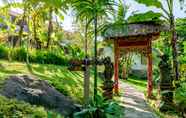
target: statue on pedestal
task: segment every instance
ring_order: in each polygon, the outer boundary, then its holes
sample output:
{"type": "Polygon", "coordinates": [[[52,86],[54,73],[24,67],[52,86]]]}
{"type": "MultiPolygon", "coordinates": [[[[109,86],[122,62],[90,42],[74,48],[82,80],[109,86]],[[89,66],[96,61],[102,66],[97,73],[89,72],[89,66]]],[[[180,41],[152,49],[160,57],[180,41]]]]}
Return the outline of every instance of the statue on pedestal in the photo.
{"type": "Polygon", "coordinates": [[[160,76],[160,82],[159,86],[161,95],[160,111],[166,112],[167,111],[172,109],[173,101],[173,89],[174,91],[173,82],[174,78],[173,76],[173,72],[170,62],[169,64],[169,59],[167,55],[166,56],[165,54],[161,56],[161,60],[159,64],[160,76]]]}
{"type": "Polygon", "coordinates": [[[114,74],[114,70],[113,63],[112,63],[110,58],[108,57],[107,57],[103,59],[103,63],[105,67],[104,74],[104,80],[102,88],[103,90],[103,96],[107,99],[112,99],[113,95],[113,91],[114,83],[112,80],[113,74],[114,74]]]}

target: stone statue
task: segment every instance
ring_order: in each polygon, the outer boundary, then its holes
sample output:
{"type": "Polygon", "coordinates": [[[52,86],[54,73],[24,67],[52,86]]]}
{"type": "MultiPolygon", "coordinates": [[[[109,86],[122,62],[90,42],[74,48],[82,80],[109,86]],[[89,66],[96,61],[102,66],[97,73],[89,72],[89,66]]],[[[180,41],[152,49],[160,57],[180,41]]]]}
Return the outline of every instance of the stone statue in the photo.
{"type": "Polygon", "coordinates": [[[171,110],[171,107],[173,104],[173,78],[174,80],[173,76],[171,64],[168,62],[169,60],[168,56],[164,54],[164,55],[161,56],[161,60],[159,64],[160,76],[160,82],[159,86],[161,94],[161,103],[162,103],[160,107],[160,111],[166,111],[171,110]]]}
{"type": "Polygon", "coordinates": [[[108,79],[108,81],[112,80],[112,77],[114,72],[113,63],[111,61],[110,57],[106,57],[103,61],[104,67],[105,65],[104,75],[107,81],[108,79]]]}
{"type": "Polygon", "coordinates": [[[111,61],[110,57],[107,57],[103,59],[103,63],[105,67],[104,74],[104,80],[102,88],[104,92],[103,91],[103,96],[107,99],[112,99],[113,95],[113,91],[114,83],[112,80],[112,79],[114,72],[113,63],[111,61]]]}

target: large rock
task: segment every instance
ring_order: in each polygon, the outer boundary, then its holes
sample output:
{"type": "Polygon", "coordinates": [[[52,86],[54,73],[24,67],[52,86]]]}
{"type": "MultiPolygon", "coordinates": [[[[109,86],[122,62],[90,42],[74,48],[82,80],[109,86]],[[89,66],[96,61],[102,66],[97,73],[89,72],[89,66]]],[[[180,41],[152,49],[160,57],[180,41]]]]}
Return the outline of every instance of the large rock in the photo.
{"type": "Polygon", "coordinates": [[[14,75],[7,78],[3,87],[0,93],[5,96],[9,98],[14,98],[28,102],[32,104],[39,105],[41,105],[49,109],[54,109],[58,112],[65,116],[69,116],[73,114],[73,112],[77,110],[77,108],[70,99],[66,97],[59,92],[45,81],[37,79],[31,76],[24,75],[22,76],[18,76],[14,75]]]}

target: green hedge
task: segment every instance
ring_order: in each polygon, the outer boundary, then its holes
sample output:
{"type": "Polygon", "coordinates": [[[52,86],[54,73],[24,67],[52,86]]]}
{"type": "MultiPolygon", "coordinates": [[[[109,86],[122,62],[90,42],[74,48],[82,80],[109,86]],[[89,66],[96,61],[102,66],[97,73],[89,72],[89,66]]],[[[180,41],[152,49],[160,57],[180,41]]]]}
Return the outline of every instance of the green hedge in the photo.
{"type": "Polygon", "coordinates": [[[36,51],[32,52],[29,61],[30,59],[30,62],[38,63],[43,64],[47,64],[62,65],[67,65],[67,57],[66,59],[62,53],[61,55],[51,51],[47,51],[43,50],[45,51],[36,51]]]}
{"type": "MultiPolygon", "coordinates": [[[[34,63],[45,64],[49,64],[60,65],[67,66],[68,62],[68,58],[65,56],[64,55],[62,51],[57,51],[53,50],[55,51],[47,50],[29,50],[29,52],[28,56],[29,62],[34,63]]],[[[26,62],[27,58],[27,50],[24,48],[16,48],[10,49],[4,46],[0,45],[0,59],[10,59],[14,61],[26,62]]]]}

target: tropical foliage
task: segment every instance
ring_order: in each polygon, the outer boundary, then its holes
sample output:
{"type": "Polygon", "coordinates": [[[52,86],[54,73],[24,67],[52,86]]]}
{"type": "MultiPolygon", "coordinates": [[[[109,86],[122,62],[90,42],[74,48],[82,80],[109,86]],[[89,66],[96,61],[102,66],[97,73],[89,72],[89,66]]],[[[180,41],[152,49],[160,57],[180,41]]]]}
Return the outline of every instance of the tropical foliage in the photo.
{"type": "MultiPolygon", "coordinates": [[[[74,114],[74,117],[81,118],[117,118],[122,117],[122,108],[114,101],[108,101],[99,95],[98,97],[100,80],[99,81],[98,71],[103,69],[103,67],[97,67],[97,59],[100,57],[104,57],[104,55],[99,54],[106,46],[113,50],[112,42],[103,42],[102,40],[106,34],[107,29],[114,31],[112,28],[119,30],[124,34],[128,34],[127,27],[128,24],[149,24],[166,25],[169,30],[167,32],[163,32],[158,40],[153,43],[153,66],[154,74],[153,79],[156,89],[159,81],[159,71],[158,64],[160,60],[159,56],[165,54],[170,57],[171,65],[173,68],[175,95],[174,101],[182,108],[180,112],[185,112],[185,97],[186,49],[186,31],[185,18],[176,19],[174,12],[175,12],[175,5],[174,0],[167,0],[163,1],[157,0],[135,0],[135,4],[143,4],[148,10],[142,13],[137,11],[130,11],[132,7],[123,0],[20,0],[2,0],[2,6],[0,6],[0,59],[9,61],[2,61],[8,68],[4,67],[0,68],[0,78],[4,78],[8,75],[13,73],[14,74],[30,73],[42,79],[46,80],[60,92],[65,95],[71,97],[76,103],[80,103],[85,105],[81,111],[74,114]],[[66,68],[70,65],[69,60],[74,59],[81,60],[85,58],[94,60],[92,64],[87,63],[80,68],[85,71],[84,76],[84,84],[83,81],[83,76],[82,72],[71,72],[66,68]],[[66,31],[64,19],[70,14],[73,21],[71,28],[74,31],[66,31]],[[83,88],[84,90],[84,101],[82,96],[83,88]],[[157,9],[156,13],[150,8],[157,9]],[[20,65],[26,62],[27,66],[20,65]],[[93,92],[94,98],[90,98],[93,92]],[[19,67],[12,66],[17,64],[19,67]],[[94,79],[89,79],[93,77],[94,75],[94,79]],[[27,71],[26,67],[29,67],[27,71]]],[[[35,117],[49,117],[48,115],[59,117],[62,117],[52,112],[47,111],[42,107],[38,107],[13,100],[8,101],[5,97],[0,97],[0,117],[6,117],[9,115],[12,117],[27,117],[27,115],[35,117]]],[[[121,56],[120,69],[121,74],[124,66],[126,71],[123,75],[128,74],[132,69],[134,53],[124,52],[128,55],[121,56]]],[[[140,85],[140,89],[144,89],[146,86],[146,78],[142,80],[133,80],[130,78],[139,78],[139,74],[138,77],[129,77],[128,83],[133,84],[140,85]]],[[[185,0],[180,0],[180,9],[185,10],[185,0]]],[[[111,53],[109,56],[112,58],[111,53]]]]}
{"type": "Polygon", "coordinates": [[[177,57],[178,56],[177,51],[176,44],[177,46],[177,40],[175,28],[175,18],[173,13],[174,11],[174,6],[173,2],[175,1],[171,0],[166,0],[166,4],[168,8],[167,10],[160,1],[156,0],[152,1],[154,2],[149,2],[149,0],[135,0],[138,2],[144,4],[148,6],[154,6],[162,10],[164,14],[161,15],[165,18],[166,22],[168,22],[170,27],[171,34],[170,38],[171,37],[170,43],[172,47],[172,51],[173,65],[175,79],[178,80],[179,78],[178,62],[177,57]]]}
{"type": "Polygon", "coordinates": [[[40,118],[56,117],[63,118],[60,115],[49,111],[46,111],[43,107],[39,107],[31,105],[27,103],[22,102],[15,100],[10,100],[2,96],[0,96],[0,117],[4,118],[11,117],[17,117],[21,118],[25,117],[40,118]]]}
{"type": "Polygon", "coordinates": [[[94,117],[103,118],[122,118],[123,114],[122,110],[123,110],[116,102],[110,101],[105,101],[103,97],[98,95],[99,96],[96,96],[98,100],[97,103],[93,100],[91,102],[88,107],[79,112],[75,113],[74,116],[76,118],[96,118],[94,117]]]}
{"type": "Polygon", "coordinates": [[[186,88],[184,87],[186,87],[186,83],[182,83],[180,87],[176,89],[178,90],[175,91],[175,99],[178,106],[179,111],[181,111],[183,117],[184,117],[183,113],[184,114],[186,110],[186,104],[185,106],[186,102],[185,104],[186,101],[185,97],[186,99],[186,90],[185,92],[186,88]]]}

